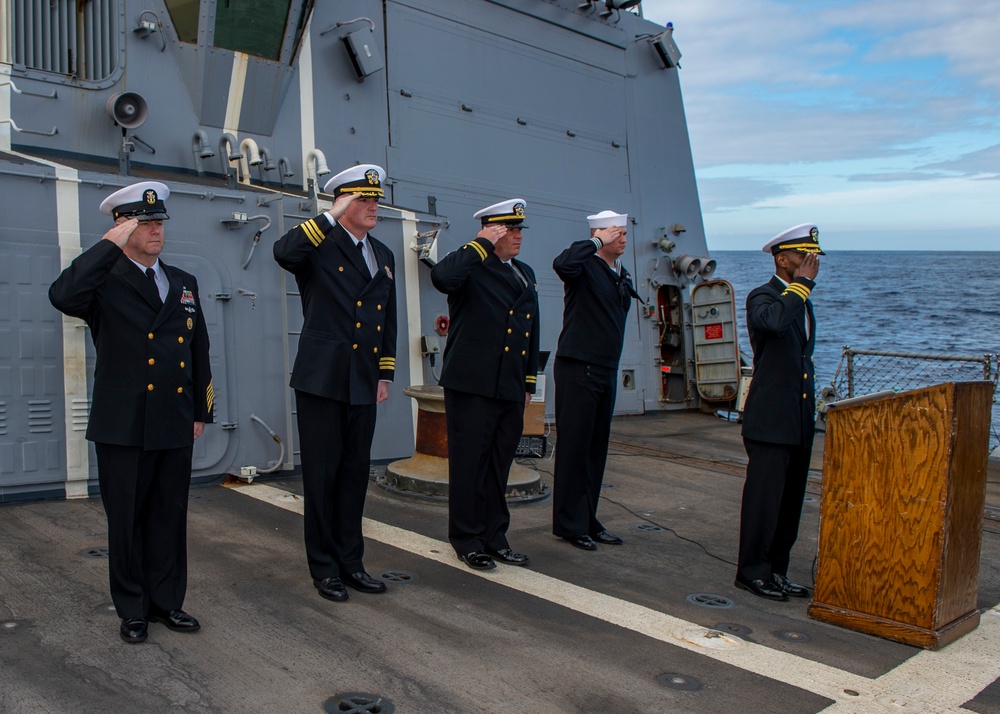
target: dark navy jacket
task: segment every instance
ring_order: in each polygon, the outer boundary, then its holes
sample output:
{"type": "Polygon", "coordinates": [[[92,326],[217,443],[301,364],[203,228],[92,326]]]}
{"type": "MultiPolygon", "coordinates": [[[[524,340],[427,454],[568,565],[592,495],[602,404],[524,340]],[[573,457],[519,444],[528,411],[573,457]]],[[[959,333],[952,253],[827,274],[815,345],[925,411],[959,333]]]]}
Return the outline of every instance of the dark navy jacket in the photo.
{"type": "Polygon", "coordinates": [[[815,423],[815,378],[812,358],[816,332],[812,306],[807,296],[816,283],[806,278],[796,278],[788,288],[775,276],[766,284],[755,289],[748,295],[746,304],[747,324],[753,355],[753,376],[744,411],[742,433],[743,437],[758,441],[804,447],[812,445],[815,423]],[[805,335],[804,321],[807,311],[810,319],[810,336],[805,335]]]}
{"type": "Polygon", "coordinates": [[[597,253],[597,245],[592,238],[575,242],[558,255],[553,263],[553,269],[565,284],[563,326],[558,342],[556,356],[573,359],[614,369],[618,366],[623,344],[626,321],[632,299],[639,297],[633,287],[631,277],[623,265],[617,274],[597,253]]]}
{"type": "Polygon", "coordinates": [[[197,282],[191,274],[160,262],[161,269],[169,284],[167,297],[161,305],[155,285],[112,241],[102,239],[75,259],[50,287],[49,298],[54,307],[64,313],[87,321],[97,353],[93,387],[93,396],[86,438],[94,442],[153,450],[179,448],[193,444],[193,422],[211,422],[214,397],[209,359],[209,340],[198,294],[197,282]]]}
{"type": "Polygon", "coordinates": [[[394,380],[397,329],[394,255],[388,248],[369,234],[366,238],[379,266],[377,273],[372,278],[362,255],[345,229],[322,214],[293,228],[274,243],[273,252],[276,262],[295,276],[300,291],[304,320],[290,383],[293,389],[354,405],[376,404],[378,380],[394,380]]]}
{"type": "Polygon", "coordinates": [[[431,277],[435,288],[447,295],[451,322],[445,351],[440,385],[445,388],[508,401],[524,401],[526,393],[534,393],[536,388],[539,342],[538,300],[534,272],[528,265],[516,259],[512,260],[529,284],[524,287],[511,268],[496,258],[494,245],[486,239],[478,238],[444,257],[432,268],[431,277]]]}

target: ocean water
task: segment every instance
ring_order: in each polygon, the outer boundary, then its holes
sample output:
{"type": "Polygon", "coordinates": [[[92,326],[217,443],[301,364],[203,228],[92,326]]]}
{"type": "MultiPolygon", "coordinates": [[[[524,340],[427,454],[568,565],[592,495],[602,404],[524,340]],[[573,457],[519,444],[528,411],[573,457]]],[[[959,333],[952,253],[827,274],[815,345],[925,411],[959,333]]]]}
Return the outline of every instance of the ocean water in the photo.
{"type": "MultiPolygon", "coordinates": [[[[811,296],[816,314],[817,340],[814,356],[818,389],[831,384],[841,363],[842,347],[882,351],[974,355],[1000,352],[1000,252],[912,252],[832,251],[821,259],[820,270],[811,296]]],[[[773,275],[773,258],[760,251],[721,251],[711,253],[719,265],[713,277],[728,280],[735,289],[741,350],[750,355],[749,339],[745,327],[745,296],[773,275]]],[[[870,361],[869,374],[874,382],[886,382],[881,388],[909,388],[952,379],[971,379],[969,369],[953,375],[947,363],[921,362],[902,366],[886,361],[870,361]]],[[[1000,441],[1000,404],[995,399],[991,432],[991,448],[1000,441]]],[[[859,370],[864,367],[863,358],[858,358],[859,370]]]]}

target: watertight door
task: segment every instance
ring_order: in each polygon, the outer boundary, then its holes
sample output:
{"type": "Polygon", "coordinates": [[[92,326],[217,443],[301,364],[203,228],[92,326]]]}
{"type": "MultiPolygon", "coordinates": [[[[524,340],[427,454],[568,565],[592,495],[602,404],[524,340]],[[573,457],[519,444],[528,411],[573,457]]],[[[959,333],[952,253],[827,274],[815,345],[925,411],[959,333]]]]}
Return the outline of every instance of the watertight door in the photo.
{"type": "Polygon", "coordinates": [[[699,395],[704,400],[713,402],[733,400],[737,396],[740,379],[740,366],[738,344],[736,339],[735,300],[733,286],[725,280],[711,280],[698,284],[692,291],[692,302],[696,379],[699,395]]]}

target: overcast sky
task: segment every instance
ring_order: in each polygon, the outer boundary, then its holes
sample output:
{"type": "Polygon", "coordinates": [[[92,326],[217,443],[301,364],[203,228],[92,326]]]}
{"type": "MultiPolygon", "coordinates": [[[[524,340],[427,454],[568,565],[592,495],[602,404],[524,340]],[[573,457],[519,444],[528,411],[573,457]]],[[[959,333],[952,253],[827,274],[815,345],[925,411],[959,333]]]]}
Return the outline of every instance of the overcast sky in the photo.
{"type": "Polygon", "coordinates": [[[659,24],[674,23],[674,38],[683,55],[679,70],[709,247],[714,250],[756,248],[772,235],[799,222],[816,222],[824,247],[835,249],[1000,250],[1000,0],[643,0],[643,16],[659,24]]]}

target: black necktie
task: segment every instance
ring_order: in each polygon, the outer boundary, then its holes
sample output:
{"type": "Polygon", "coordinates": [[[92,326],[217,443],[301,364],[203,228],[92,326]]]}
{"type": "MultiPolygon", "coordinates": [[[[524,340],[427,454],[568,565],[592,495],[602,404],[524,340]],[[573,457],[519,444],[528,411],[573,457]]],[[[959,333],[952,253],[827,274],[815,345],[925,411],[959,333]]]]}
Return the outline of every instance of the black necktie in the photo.
{"type": "Polygon", "coordinates": [[[162,299],[160,296],[159,289],[155,277],[155,271],[151,267],[147,267],[144,272],[146,276],[151,282],[153,286],[154,292],[159,303],[162,304],[162,299]]]}
{"type": "Polygon", "coordinates": [[[517,268],[511,262],[507,263],[507,264],[515,275],[518,281],[523,287],[527,287],[527,282],[525,278],[517,268]]]}

